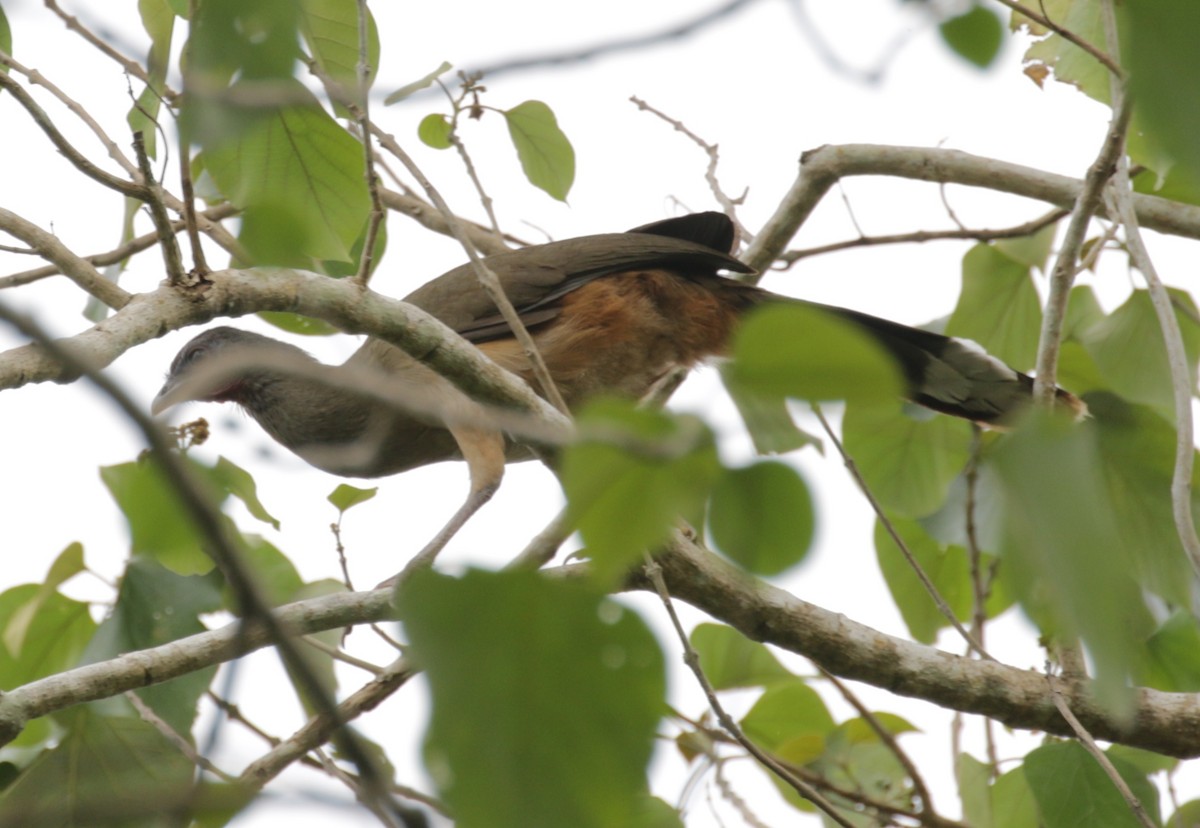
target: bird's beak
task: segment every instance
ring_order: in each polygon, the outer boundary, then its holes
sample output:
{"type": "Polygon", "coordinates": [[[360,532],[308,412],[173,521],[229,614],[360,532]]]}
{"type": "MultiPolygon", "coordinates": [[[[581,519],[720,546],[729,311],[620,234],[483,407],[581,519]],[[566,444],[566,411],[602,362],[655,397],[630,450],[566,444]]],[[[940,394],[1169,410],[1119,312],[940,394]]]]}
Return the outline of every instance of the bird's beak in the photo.
{"type": "Polygon", "coordinates": [[[187,393],[186,384],[181,382],[175,377],[169,377],[152,402],[150,408],[151,414],[157,416],[172,406],[190,399],[187,393]]]}

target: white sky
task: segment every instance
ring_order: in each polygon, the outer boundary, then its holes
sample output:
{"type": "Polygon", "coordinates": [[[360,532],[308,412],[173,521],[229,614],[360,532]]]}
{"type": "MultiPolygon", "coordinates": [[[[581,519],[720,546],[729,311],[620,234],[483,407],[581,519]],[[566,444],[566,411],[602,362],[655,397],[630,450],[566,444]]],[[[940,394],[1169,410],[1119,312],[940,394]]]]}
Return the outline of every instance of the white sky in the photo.
{"type": "MultiPolygon", "coordinates": [[[[901,33],[912,35],[873,86],[838,75],[817,57],[785,0],[764,0],[702,34],[648,51],[602,58],[578,67],[498,76],[489,82],[488,103],[504,108],[534,97],[550,104],[577,151],[578,176],[568,206],[554,202],[524,182],[501,120],[491,117],[463,132],[506,229],[533,240],[619,230],[676,213],[676,200],[690,209],[715,209],[703,177],[706,156],[667,125],[628,102],[636,94],[721,148],[720,180],[729,194],[749,193],[740,217],[751,230],[763,223],[793,181],[800,152],[823,144],[864,143],[950,147],[1073,176],[1083,175],[1103,137],[1109,111],[1058,84],[1040,90],[1020,73],[1020,44],[1009,43],[998,67],[984,74],[955,59],[908,5],[886,0],[812,4],[818,36],[849,65],[871,67],[901,33]]],[[[0,587],[41,579],[54,556],[71,541],[82,541],[89,564],[112,579],[128,553],[124,522],[100,482],[96,467],[131,460],[141,447],[134,433],[97,394],[78,385],[33,387],[5,394],[0,431],[0,551],[5,565],[0,587]]],[[[693,14],[698,4],[677,0],[580,4],[512,0],[506,3],[375,3],[385,48],[377,88],[386,93],[449,60],[460,69],[652,31],[693,14]]],[[[810,260],[764,281],[766,287],[915,324],[950,313],[966,244],[940,243],[858,250],[810,260]]],[[[870,518],[838,462],[809,454],[796,458],[818,495],[819,545],[803,567],[780,582],[800,597],[899,636],[906,632],[875,569],[870,518]]],[[[282,522],[281,532],[243,520],[291,554],[306,578],[337,577],[330,523],[337,514],[323,499],[339,480],[308,467],[269,442],[255,424],[231,409],[195,405],[174,418],[208,417],[215,433],[201,456],[225,455],[255,474],[263,502],[282,522]]],[[[5,98],[0,107],[7,148],[0,161],[0,205],[54,231],[78,253],[109,249],[117,239],[123,206],[118,198],[86,182],[50,150],[24,114],[5,98]]],[[[465,467],[447,463],[382,481],[378,498],[351,511],[342,530],[357,585],[371,585],[391,574],[438,529],[466,491],[465,467]]],[[[122,145],[127,84],[116,66],[101,59],[35,3],[6,1],[17,59],[44,72],[90,110],[122,145]]],[[[502,491],[445,550],[441,565],[500,566],[555,513],[561,499],[548,471],[526,464],[510,468],[502,491]]],[[[864,233],[951,227],[935,185],[859,178],[842,188],[864,233]]],[[[460,250],[393,215],[389,251],[373,287],[397,297],[462,260],[460,250]]],[[[410,151],[461,215],[482,215],[455,155],[419,146],[414,127],[426,113],[447,108],[435,95],[373,113],[410,151]]],[[[938,809],[949,817],[959,813],[949,771],[948,715],[864,687],[868,704],[907,716],[925,731],[902,740],[935,785],[938,809]]],[[[270,786],[269,800],[234,822],[240,827],[297,824],[375,824],[366,814],[321,809],[292,795],[322,790],[345,804],[345,790],[298,769],[270,786]]],[[[266,683],[268,656],[258,656],[241,672],[235,696],[251,718],[277,735],[287,736],[300,722],[284,687],[266,683]]],[[[0,295],[63,335],[83,330],[80,293],[62,279],[0,295]]],[[[746,456],[747,442],[711,371],[702,371],[676,395],[674,407],[703,413],[721,433],[727,458],[746,456]]],[[[1038,216],[1044,205],[951,186],[946,195],[967,226],[1000,227],[1038,216]]],[[[175,350],[196,331],[183,331],[135,349],[110,370],[148,404],[175,350]]],[[[402,743],[420,744],[411,711],[423,704],[423,692],[409,687],[361,724],[368,735],[400,734],[402,743]]],[[[836,188],[802,229],[797,246],[847,239],[857,234],[836,188]]],[[[1038,669],[1044,656],[1012,613],[991,632],[990,649],[1011,664],[1038,669]]],[[[796,824],[760,774],[739,774],[739,790],[767,822],[796,824]]],[[[127,20],[134,3],[90,2],[63,4],[93,24],[102,16],[135,39],[139,29],[127,20]]],[[[234,772],[265,748],[231,727],[216,761],[234,772]]],[[[686,772],[671,750],[661,751],[655,792],[674,803],[686,772]]],[[[163,277],[156,253],[138,258],[122,282],[129,290],[148,290],[163,277]]],[[[104,153],[61,109],[39,96],[56,120],[95,161],[104,153]]],[[[358,345],[351,336],[301,343],[328,361],[341,360],[358,345]]],[[[699,716],[703,703],[681,671],[671,679],[680,709],[699,716]]],[[[1129,286],[1115,258],[1099,286],[1110,308],[1129,286]]],[[[1179,281],[1178,240],[1155,241],[1165,279],[1179,281]]],[[[72,595],[103,600],[109,589],[85,576],[68,585],[72,595]]],[[[715,826],[702,792],[693,798],[688,826],[715,826]]],[[[29,260],[0,252],[0,275],[31,267],[29,260]]],[[[1200,793],[1194,773],[1180,792],[1183,801],[1200,793]]],[[[653,603],[633,598],[646,617],[662,614],[653,603]]],[[[366,676],[346,672],[343,686],[353,688],[366,676]]],[[[0,349],[18,341],[0,330],[0,349]]],[[[670,663],[677,650],[664,634],[670,663]]],[[[411,774],[402,781],[429,788],[411,774]]]]}

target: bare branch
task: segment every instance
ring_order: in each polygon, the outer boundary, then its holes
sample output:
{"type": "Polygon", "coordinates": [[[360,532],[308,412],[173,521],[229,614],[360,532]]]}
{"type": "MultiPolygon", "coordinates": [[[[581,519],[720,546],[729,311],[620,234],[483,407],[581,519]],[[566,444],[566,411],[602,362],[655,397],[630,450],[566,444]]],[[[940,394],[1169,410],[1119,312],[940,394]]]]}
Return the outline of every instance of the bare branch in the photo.
{"type": "Polygon", "coordinates": [[[1131,112],[1127,97],[1119,105],[1113,116],[1100,152],[1089,169],[1072,211],[1051,275],[1038,345],[1033,393],[1034,400],[1048,409],[1054,405],[1057,392],[1056,376],[1058,355],[1069,295],[1077,270],[1076,264],[1092,217],[1101,205],[1103,188],[1114,173],[1123,149],[1131,112]]]}
{"type": "Polygon", "coordinates": [[[811,407],[842,458],[843,462],[879,520],[919,580],[939,611],[964,640],[982,659],[994,661],[972,634],[963,626],[899,534],[868,486],[858,470],[857,465],[847,452],[818,405],[814,403],[811,407]]]}
{"type": "Polygon", "coordinates": [[[725,213],[738,229],[739,236],[747,242],[753,240],[753,235],[748,232],[737,218],[736,209],[745,201],[746,193],[736,199],[732,199],[723,191],[716,176],[716,172],[719,162],[719,146],[704,141],[679,120],[673,119],[636,96],[631,96],[630,100],[641,110],[650,112],[672,126],[677,131],[682,133],[705,152],[709,159],[705,174],[705,178],[714,197],[721,206],[725,213]]]}
{"type": "Polygon", "coordinates": [[[776,258],[787,268],[804,258],[853,248],[906,243],[922,243],[938,240],[973,240],[982,242],[1002,239],[1019,238],[1034,234],[1058,221],[1070,212],[1063,209],[1056,209],[1036,219],[1011,227],[992,230],[983,228],[973,229],[968,228],[936,231],[923,231],[875,236],[861,236],[857,238],[814,247],[787,251],[776,258]]]}
{"type": "Polygon", "coordinates": [[[103,185],[129,197],[144,201],[148,199],[148,190],[139,184],[111,174],[99,168],[71,145],[53,123],[49,116],[17,81],[6,73],[0,71],[0,88],[9,91],[29,114],[54,145],[81,173],[103,185]]]}
{"type": "MultiPolygon", "coordinates": [[[[888,635],[797,598],[788,592],[752,577],[677,533],[657,557],[672,596],[694,606],[757,641],[778,646],[811,659],[841,678],[861,681],[902,696],[917,698],[955,710],[987,716],[1010,727],[1072,736],[1072,732],[1055,707],[1042,673],[960,656],[888,635]]],[[[1132,694],[1131,712],[1112,713],[1096,701],[1092,682],[1080,682],[1067,690],[1070,706],[1091,733],[1100,738],[1179,757],[1200,756],[1200,695],[1137,689],[1132,694]]],[[[640,573],[632,574],[628,587],[651,591],[655,587],[640,573]]]]}
{"type": "Polygon", "coordinates": [[[542,356],[504,291],[496,276],[481,258],[468,237],[461,229],[457,218],[448,205],[411,158],[391,135],[372,125],[372,133],[379,139],[382,146],[394,155],[419,182],[430,199],[446,219],[454,237],[460,242],[483,287],[497,307],[515,337],[521,345],[544,395],[560,412],[569,413],[566,404],[555,384],[542,356]]]}
{"type": "Polygon", "coordinates": [[[753,757],[806,800],[813,804],[835,823],[846,828],[854,828],[854,824],[841,815],[836,806],[830,802],[811,785],[794,773],[790,767],[763,749],[747,736],[725,709],[716,694],[715,690],[700,666],[698,654],[692,646],[675,610],[670,593],[662,577],[662,570],[648,553],[643,571],[661,600],[684,651],[684,661],[696,678],[721,726],[753,757]]]}
{"type": "Polygon", "coordinates": [[[49,92],[81,120],[96,136],[105,147],[110,157],[124,169],[132,178],[136,178],[138,168],[127,157],[86,109],[38,71],[24,66],[10,55],[0,50],[0,63],[25,76],[31,84],[41,86],[49,92]]]}
{"type": "MultiPolygon", "coordinates": [[[[803,153],[798,177],[742,259],[760,271],[770,267],[776,254],[785,247],[828,190],[837,181],[848,176],[879,175],[940,183],[953,183],[1022,196],[1069,209],[1074,205],[1083,186],[1080,180],[955,150],[928,148],[852,144],[825,146],[803,153]]],[[[1133,194],[1134,209],[1142,226],[1169,234],[1200,240],[1200,208],[1154,196],[1133,194]]],[[[1109,217],[1101,205],[1096,215],[1109,217]]]]}
{"type": "Polygon", "coordinates": [[[48,260],[54,263],[60,271],[86,292],[113,309],[122,309],[132,300],[132,295],[104,277],[91,263],[75,254],[54,235],[45,231],[14,213],[0,207],[0,230],[19,239],[48,260]]]}
{"type": "Polygon", "coordinates": [[[180,285],[184,283],[185,275],[177,239],[171,226],[171,222],[161,197],[162,189],[154,175],[145,146],[143,133],[137,131],[134,135],[134,147],[143,181],[149,193],[147,202],[152,220],[155,227],[169,284],[180,285]]]}
{"type": "MultiPolygon", "coordinates": [[[[159,241],[158,231],[153,231],[136,237],[113,249],[105,252],[82,257],[84,261],[99,267],[111,265],[124,260],[155,245],[159,241]]],[[[61,274],[61,270],[52,264],[31,270],[18,272],[0,278],[0,289],[15,287],[34,282],[41,279],[61,274]]],[[[222,204],[205,211],[199,215],[207,222],[214,222],[236,214],[238,209],[229,204],[222,204]]],[[[171,231],[177,233],[189,228],[187,220],[173,220],[171,224],[171,231]]],[[[197,267],[201,266],[202,260],[197,258],[197,267]]],[[[21,251],[27,253],[32,253],[37,251],[21,251]]]]}

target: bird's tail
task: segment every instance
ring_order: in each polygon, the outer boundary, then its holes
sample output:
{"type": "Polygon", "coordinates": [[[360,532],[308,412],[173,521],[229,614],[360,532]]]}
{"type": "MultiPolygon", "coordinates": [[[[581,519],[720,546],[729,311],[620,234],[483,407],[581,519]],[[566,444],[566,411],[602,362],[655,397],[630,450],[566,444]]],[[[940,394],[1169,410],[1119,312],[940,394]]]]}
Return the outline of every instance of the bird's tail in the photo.
{"type": "MultiPolygon", "coordinates": [[[[799,304],[826,312],[867,334],[898,363],[906,384],[908,399],[927,408],[987,425],[1002,426],[1010,423],[1032,402],[1033,378],[1012,368],[987,352],[976,342],[907,326],[852,310],[781,297],[761,289],[746,297],[751,305],[766,301],[799,304]]],[[[1080,418],[1087,416],[1087,405],[1064,388],[1056,388],[1057,405],[1080,418]]]]}

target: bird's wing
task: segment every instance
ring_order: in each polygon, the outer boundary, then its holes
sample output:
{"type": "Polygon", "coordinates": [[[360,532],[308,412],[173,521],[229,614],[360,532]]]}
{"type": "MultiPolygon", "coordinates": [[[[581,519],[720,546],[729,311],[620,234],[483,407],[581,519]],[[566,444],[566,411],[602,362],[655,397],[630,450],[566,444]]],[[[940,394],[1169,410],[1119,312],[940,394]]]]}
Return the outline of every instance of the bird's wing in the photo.
{"type": "MultiPolygon", "coordinates": [[[[545,244],[490,256],[486,260],[527,327],[551,320],[557,315],[555,300],[594,280],[610,274],[642,269],[671,269],[686,277],[690,273],[712,274],[719,270],[747,273],[752,269],[728,254],[707,245],[682,238],[639,232],[595,235],[545,244]]],[[[404,299],[436,317],[470,341],[480,342],[509,335],[508,328],[488,294],[482,289],[471,264],[453,269],[415,291],[404,299]]]]}

